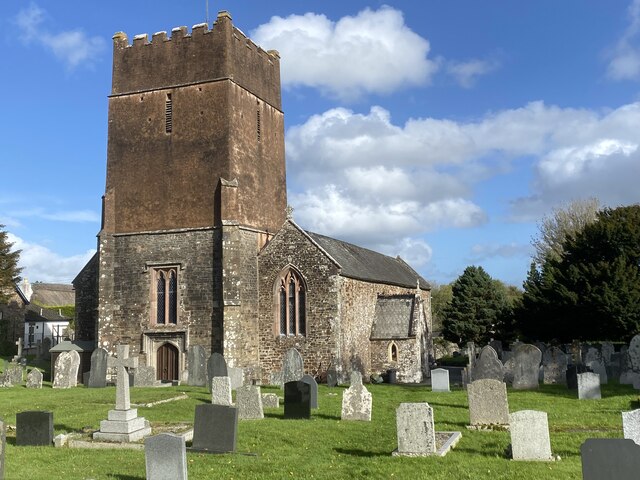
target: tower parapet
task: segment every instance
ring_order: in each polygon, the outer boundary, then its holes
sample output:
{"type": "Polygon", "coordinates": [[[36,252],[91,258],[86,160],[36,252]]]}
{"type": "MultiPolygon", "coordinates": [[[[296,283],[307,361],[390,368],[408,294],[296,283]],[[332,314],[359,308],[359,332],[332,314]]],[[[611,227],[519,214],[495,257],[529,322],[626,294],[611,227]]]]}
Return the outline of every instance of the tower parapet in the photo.
{"type": "Polygon", "coordinates": [[[147,34],[136,35],[130,45],[126,33],[118,32],[113,37],[113,65],[112,96],[116,96],[152,90],[199,83],[228,78],[274,107],[281,110],[280,76],[280,58],[276,50],[265,51],[234,26],[228,12],[220,11],[211,30],[206,23],[193,26],[189,35],[187,27],[178,27],[173,29],[169,38],[165,32],[154,33],[150,42],[147,34]]]}

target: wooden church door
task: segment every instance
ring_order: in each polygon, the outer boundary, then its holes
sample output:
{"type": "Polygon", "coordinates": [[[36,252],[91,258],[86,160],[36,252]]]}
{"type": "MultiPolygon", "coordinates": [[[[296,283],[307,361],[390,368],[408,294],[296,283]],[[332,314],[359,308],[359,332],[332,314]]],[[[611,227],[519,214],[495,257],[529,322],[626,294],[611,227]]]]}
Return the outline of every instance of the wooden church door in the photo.
{"type": "Polygon", "coordinates": [[[156,363],[157,379],[163,381],[179,380],[178,371],[178,357],[179,353],[177,348],[169,343],[166,343],[158,348],[156,357],[157,359],[156,363]]]}

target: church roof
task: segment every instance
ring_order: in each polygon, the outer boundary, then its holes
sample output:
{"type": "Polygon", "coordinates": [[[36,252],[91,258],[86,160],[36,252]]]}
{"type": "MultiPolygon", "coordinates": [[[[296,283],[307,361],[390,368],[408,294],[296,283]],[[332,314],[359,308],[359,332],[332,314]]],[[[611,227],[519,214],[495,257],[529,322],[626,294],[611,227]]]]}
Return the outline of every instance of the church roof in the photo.
{"type": "Polygon", "coordinates": [[[395,295],[393,296],[379,296],[376,303],[373,323],[371,335],[371,340],[383,339],[406,338],[412,336],[412,321],[414,314],[415,295],[395,295]]]}
{"type": "Polygon", "coordinates": [[[31,284],[31,286],[33,293],[30,300],[32,303],[36,303],[40,305],[55,306],[60,306],[73,305],[75,302],[75,293],[72,285],[68,284],[40,283],[36,282],[31,284]]]}
{"type": "Polygon", "coordinates": [[[399,257],[395,258],[339,240],[312,232],[305,232],[337,262],[341,269],[341,275],[358,280],[387,284],[410,288],[416,288],[418,281],[422,290],[430,289],[429,283],[399,257]]]}

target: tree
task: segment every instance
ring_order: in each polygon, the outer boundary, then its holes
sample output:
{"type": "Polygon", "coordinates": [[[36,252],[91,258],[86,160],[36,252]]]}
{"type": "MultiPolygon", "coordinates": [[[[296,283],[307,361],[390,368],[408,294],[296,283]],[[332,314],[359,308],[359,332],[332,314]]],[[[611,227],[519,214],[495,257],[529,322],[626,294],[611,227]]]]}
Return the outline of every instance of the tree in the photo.
{"type": "Polygon", "coordinates": [[[486,343],[493,337],[495,328],[499,325],[507,307],[504,289],[496,287],[496,283],[485,271],[482,267],[468,266],[459,278],[452,284],[452,298],[450,304],[445,308],[443,317],[443,336],[448,340],[459,344],[471,341],[479,343],[486,343]]]}
{"type": "Polygon", "coordinates": [[[531,240],[535,251],[533,258],[536,265],[541,268],[547,260],[559,259],[563,252],[563,246],[566,240],[583,230],[585,226],[595,221],[599,207],[599,201],[595,198],[580,200],[574,200],[565,207],[554,209],[552,213],[544,218],[539,226],[539,236],[531,240]]]}
{"type": "Polygon", "coordinates": [[[21,270],[18,265],[20,250],[11,251],[13,244],[8,239],[8,234],[4,229],[4,225],[0,225],[0,303],[7,302],[16,284],[20,279],[19,275],[21,270]]]}
{"type": "Polygon", "coordinates": [[[452,284],[444,284],[442,285],[433,285],[431,292],[431,303],[432,325],[433,332],[439,332],[442,330],[444,310],[450,304],[452,297],[452,284]]]}

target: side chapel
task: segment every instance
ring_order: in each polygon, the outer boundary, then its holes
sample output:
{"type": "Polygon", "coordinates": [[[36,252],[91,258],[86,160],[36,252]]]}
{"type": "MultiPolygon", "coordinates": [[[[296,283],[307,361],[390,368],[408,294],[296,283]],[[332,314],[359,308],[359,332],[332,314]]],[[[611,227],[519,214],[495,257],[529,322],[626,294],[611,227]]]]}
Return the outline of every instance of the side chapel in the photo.
{"type": "Polygon", "coordinates": [[[206,24],[173,29],[169,38],[165,32],[135,36],[132,45],[121,31],[113,37],[113,78],[109,100],[107,170],[102,219],[97,252],[73,282],[76,292],[76,339],[91,341],[113,353],[117,344],[126,343],[143,364],[155,366],[159,380],[183,379],[188,347],[201,344],[208,352],[222,352],[230,366],[243,368],[246,382],[270,383],[281,369],[284,352],[294,346],[302,354],[307,372],[320,377],[333,365],[344,382],[354,367],[366,375],[396,369],[398,381],[419,382],[428,371],[428,357],[432,350],[430,285],[404,261],[299,228],[287,210],[284,121],[281,103],[279,53],[261,49],[233,25],[229,13],[220,11],[211,30],[206,24]]]}

